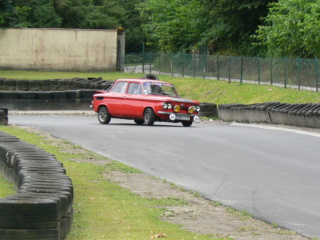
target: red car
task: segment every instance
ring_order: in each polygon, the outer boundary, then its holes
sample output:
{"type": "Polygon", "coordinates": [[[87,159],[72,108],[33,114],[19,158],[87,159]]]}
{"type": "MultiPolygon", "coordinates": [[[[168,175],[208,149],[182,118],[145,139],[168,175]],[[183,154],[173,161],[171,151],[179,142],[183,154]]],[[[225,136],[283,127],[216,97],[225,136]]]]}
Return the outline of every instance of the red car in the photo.
{"type": "Polygon", "coordinates": [[[176,91],[174,85],[170,83],[157,80],[143,79],[118,79],[109,91],[98,91],[93,95],[92,107],[94,111],[98,113],[98,119],[101,124],[108,124],[112,118],[133,119],[136,124],[140,125],[144,124],[151,127],[155,121],[167,121],[176,123],[181,122],[183,126],[190,127],[195,120],[197,122],[201,119],[197,116],[200,110],[200,102],[181,98],[176,91]]]}

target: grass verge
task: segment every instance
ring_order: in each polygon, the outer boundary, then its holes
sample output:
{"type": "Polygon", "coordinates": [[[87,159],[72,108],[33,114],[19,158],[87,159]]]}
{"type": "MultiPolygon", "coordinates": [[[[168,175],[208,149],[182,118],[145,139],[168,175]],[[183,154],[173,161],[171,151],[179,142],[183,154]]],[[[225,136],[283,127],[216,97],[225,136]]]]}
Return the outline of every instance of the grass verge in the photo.
{"type": "MultiPolygon", "coordinates": [[[[188,203],[178,198],[149,199],[141,197],[109,181],[103,177],[103,173],[113,170],[129,172],[135,172],[137,171],[120,163],[116,163],[94,153],[58,139],[46,138],[19,128],[8,126],[0,126],[0,131],[16,136],[22,140],[40,147],[46,151],[55,155],[57,159],[63,163],[68,175],[72,179],[75,190],[74,213],[74,221],[72,230],[67,240],[85,240],[120,239],[125,240],[149,239],[156,236],[160,233],[165,234],[166,239],[216,239],[225,240],[230,238],[215,238],[212,236],[195,234],[181,228],[179,225],[166,222],[160,220],[161,216],[166,212],[165,206],[171,206],[187,204],[188,203]],[[85,159],[90,160],[94,159],[107,161],[106,165],[97,165],[83,161],[85,159]]],[[[12,194],[12,185],[8,188],[1,188],[0,193],[2,197],[12,194]]],[[[8,184],[4,181],[0,180],[0,184],[8,184]]]]}

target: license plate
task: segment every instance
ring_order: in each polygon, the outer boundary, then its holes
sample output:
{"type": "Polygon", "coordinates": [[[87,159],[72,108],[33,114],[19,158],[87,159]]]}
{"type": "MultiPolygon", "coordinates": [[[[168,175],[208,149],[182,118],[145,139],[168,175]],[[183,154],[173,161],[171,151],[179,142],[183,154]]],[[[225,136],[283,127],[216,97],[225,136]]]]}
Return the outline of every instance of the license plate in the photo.
{"type": "Polygon", "coordinates": [[[183,120],[190,121],[190,117],[186,116],[178,116],[180,115],[176,116],[176,119],[179,120],[183,120]]]}

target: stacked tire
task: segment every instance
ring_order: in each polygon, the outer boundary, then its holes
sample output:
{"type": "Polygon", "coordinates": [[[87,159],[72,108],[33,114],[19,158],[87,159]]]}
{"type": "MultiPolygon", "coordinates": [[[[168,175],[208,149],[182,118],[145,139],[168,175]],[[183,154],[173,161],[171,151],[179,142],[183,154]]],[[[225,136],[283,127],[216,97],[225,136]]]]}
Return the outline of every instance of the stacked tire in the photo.
{"type": "Polygon", "coordinates": [[[220,119],[226,121],[248,122],[251,123],[266,123],[281,124],[297,126],[303,127],[320,128],[320,104],[311,103],[299,104],[292,104],[276,102],[268,102],[266,103],[254,104],[250,105],[236,104],[227,104],[219,105],[218,111],[220,119]]]}
{"type": "Polygon", "coordinates": [[[6,108],[0,108],[0,125],[7,125],[8,123],[8,109],[6,108]]]}
{"type": "Polygon", "coordinates": [[[0,78],[0,90],[9,91],[60,91],[80,89],[87,89],[104,90],[108,89],[112,85],[114,81],[104,80],[100,77],[98,78],[82,78],[60,79],[34,80],[22,80],[12,79],[0,78]]]}
{"type": "Polygon", "coordinates": [[[73,216],[73,210],[72,206],[74,197],[74,192],[71,179],[68,177],[62,163],[56,160],[55,156],[50,154],[35,146],[22,141],[16,138],[0,131],[0,173],[17,187],[17,194],[0,199],[0,240],[35,240],[39,239],[44,240],[56,240],[65,239],[71,228],[73,216]]]}

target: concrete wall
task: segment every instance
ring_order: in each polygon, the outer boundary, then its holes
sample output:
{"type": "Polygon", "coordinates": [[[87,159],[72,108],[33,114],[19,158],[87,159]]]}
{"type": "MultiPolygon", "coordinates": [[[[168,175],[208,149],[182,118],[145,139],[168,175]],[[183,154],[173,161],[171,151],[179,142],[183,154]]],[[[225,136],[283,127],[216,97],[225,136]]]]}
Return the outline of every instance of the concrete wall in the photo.
{"type": "Polygon", "coordinates": [[[120,68],[117,62],[118,56],[118,34],[117,30],[97,30],[75,29],[18,28],[17,28],[11,28],[0,30],[0,68],[5,69],[28,70],[42,70],[53,71],[58,70],[67,71],[71,70],[80,71],[114,71],[120,68]]]}

